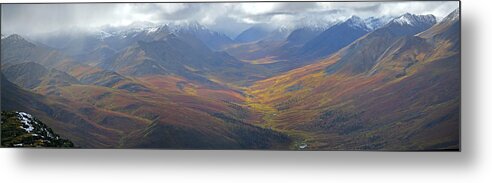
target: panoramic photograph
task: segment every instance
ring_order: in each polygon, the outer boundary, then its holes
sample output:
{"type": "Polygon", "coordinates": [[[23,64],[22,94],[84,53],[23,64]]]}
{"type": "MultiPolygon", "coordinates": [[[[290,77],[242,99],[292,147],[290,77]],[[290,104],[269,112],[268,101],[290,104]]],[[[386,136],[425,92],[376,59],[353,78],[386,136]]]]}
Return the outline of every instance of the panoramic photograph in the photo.
{"type": "Polygon", "coordinates": [[[1,4],[1,148],[161,149],[341,151],[460,151],[461,99],[461,28],[459,1],[389,1],[385,2],[217,2],[183,3],[127,3],[1,4]]]}

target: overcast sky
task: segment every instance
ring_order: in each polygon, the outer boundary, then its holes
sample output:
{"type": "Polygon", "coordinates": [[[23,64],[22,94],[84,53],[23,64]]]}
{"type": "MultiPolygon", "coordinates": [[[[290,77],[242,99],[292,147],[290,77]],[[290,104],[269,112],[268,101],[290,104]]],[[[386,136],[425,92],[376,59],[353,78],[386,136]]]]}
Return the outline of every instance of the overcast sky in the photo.
{"type": "Polygon", "coordinates": [[[435,1],[433,2],[314,2],[268,3],[264,2],[252,3],[154,3],[114,4],[3,4],[1,14],[1,28],[2,34],[7,34],[17,33],[23,35],[32,35],[37,33],[50,32],[67,29],[95,29],[104,25],[111,25],[116,26],[127,25],[138,21],[162,24],[169,23],[176,23],[196,21],[212,29],[226,33],[230,36],[234,36],[243,30],[255,24],[264,23],[274,26],[280,26],[293,27],[305,24],[318,24],[344,20],[352,15],[356,15],[365,18],[373,16],[397,16],[407,12],[417,14],[434,14],[439,20],[459,6],[458,1],[441,2],[435,1]]]}

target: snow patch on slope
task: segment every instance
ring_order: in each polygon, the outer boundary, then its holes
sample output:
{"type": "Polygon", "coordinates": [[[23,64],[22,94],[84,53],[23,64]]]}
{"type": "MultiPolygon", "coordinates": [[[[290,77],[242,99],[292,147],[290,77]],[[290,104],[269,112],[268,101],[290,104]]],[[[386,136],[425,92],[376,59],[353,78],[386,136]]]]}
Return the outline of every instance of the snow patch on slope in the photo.
{"type": "Polygon", "coordinates": [[[448,22],[454,21],[459,19],[460,15],[459,9],[456,9],[443,19],[443,22],[450,21],[448,22]]]}
{"type": "Polygon", "coordinates": [[[27,133],[29,133],[33,136],[40,136],[44,138],[45,136],[33,132],[33,131],[38,132],[45,135],[50,138],[54,138],[58,139],[59,138],[54,136],[48,129],[41,127],[39,127],[39,123],[31,116],[33,115],[23,112],[16,112],[17,116],[21,123],[21,124],[20,128],[24,129],[27,133]],[[36,129],[35,127],[36,125],[36,129]]]}
{"type": "Polygon", "coordinates": [[[31,115],[24,112],[18,112],[18,117],[20,121],[23,124],[19,127],[21,128],[25,130],[25,131],[29,133],[33,131],[34,129],[32,122],[37,124],[38,123],[34,121],[31,115]]]}

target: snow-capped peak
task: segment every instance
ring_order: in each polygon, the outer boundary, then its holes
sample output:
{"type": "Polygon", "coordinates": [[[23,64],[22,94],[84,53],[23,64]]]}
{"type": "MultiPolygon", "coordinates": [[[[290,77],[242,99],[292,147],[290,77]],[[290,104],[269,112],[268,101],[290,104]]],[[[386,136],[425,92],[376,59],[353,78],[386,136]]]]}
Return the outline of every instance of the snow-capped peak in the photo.
{"type": "Polygon", "coordinates": [[[460,14],[459,9],[456,9],[443,19],[442,22],[449,21],[453,21],[458,20],[460,15],[459,16],[459,12],[460,14]]]}
{"type": "Polygon", "coordinates": [[[99,35],[99,39],[104,40],[108,38],[114,37],[125,38],[129,36],[136,36],[136,33],[144,33],[149,34],[154,33],[160,30],[164,27],[159,25],[145,22],[138,22],[140,23],[136,23],[125,26],[120,26],[116,27],[112,26],[107,26],[103,27],[95,33],[98,37],[99,35]]]}
{"type": "Polygon", "coordinates": [[[363,19],[357,16],[353,16],[351,17],[346,21],[349,26],[365,29],[368,29],[366,24],[363,19]]]}
{"type": "Polygon", "coordinates": [[[410,20],[411,18],[411,16],[407,16],[410,14],[406,14],[404,15],[394,19],[394,22],[398,23],[402,25],[406,24],[411,25],[413,25],[412,20],[410,20]]]}
{"type": "Polygon", "coordinates": [[[434,24],[436,23],[436,19],[435,16],[431,15],[416,15],[408,13],[405,13],[405,14],[398,17],[392,20],[391,22],[396,23],[401,25],[405,25],[416,26],[420,24],[434,24]]]}
{"type": "Polygon", "coordinates": [[[147,33],[152,33],[156,32],[161,28],[159,27],[150,27],[146,29],[147,33]]]}
{"type": "Polygon", "coordinates": [[[113,35],[105,31],[101,31],[99,32],[100,34],[100,39],[103,40],[109,37],[113,36],[113,35]]]}
{"type": "Polygon", "coordinates": [[[201,32],[206,31],[211,32],[208,28],[195,21],[191,21],[193,22],[188,22],[180,23],[176,24],[176,23],[166,25],[171,29],[172,32],[188,31],[193,32],[201,32]]]}
{"type": "Polygon", "coordinates": [[[379,17],[371,17],[367,18],[364,20],[367,26],[372,30],[378,29],[379,28],[383,26],[393,19],[393,17],[389,16],[383,16],[379,17]]]}
{"type": "Polygon", "coordinates": [[[346,20],[343,24],[346,24],[351,27],[363,29],[369,30],[369,29],[363,19],[357,16],[352,16],[352,17],[346,20]]]}
{"type": "Polygon", "coordinates": [[[362,20],[363,19],[357,16],[353,16],[351,17],[346,21],[352,24],[364,24],[364,21],[362,20]]]}
{"type": "Polygon", "coordinates": [[[274,31],[281,33],[290,32],[291,32],[293,28],[286,26],[281,26],[279,27],[274,31]]]}
{"type": "Polygon", "coordinates": [[[13,34],[9,36],[4,39],[8,39],[14,41],[25,41],[25,39],[19,35],[17,34],[13,34]]]}

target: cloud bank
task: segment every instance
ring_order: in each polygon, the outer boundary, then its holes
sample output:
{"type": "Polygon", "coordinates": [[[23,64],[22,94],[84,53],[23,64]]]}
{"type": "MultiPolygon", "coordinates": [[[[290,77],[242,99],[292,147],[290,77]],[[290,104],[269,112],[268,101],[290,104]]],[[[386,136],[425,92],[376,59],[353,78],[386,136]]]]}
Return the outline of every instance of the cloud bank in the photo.
{"type": "Polygon", "coordinates": [[[1,8],[1,34],[10,34],[15,33],[27,35],[57,31],[68,29],[95,29],[104,25],[121,26],[127,25],[137,22],[150,22],[158,24],[196,22],[204,25],[214,30],[224,32],[230,36],[234,36],[255,24],[264,24],[276,27],[291,27],[328,24],[346,19],[353,15],[364,17],[397,16],[408,12],[415,14],[432,14],[441,19],[460,5],[458,1],[442,1],[420,2],[265,2],[243,3],[123,3],[71,4],[3,4],[1,8]]]}

